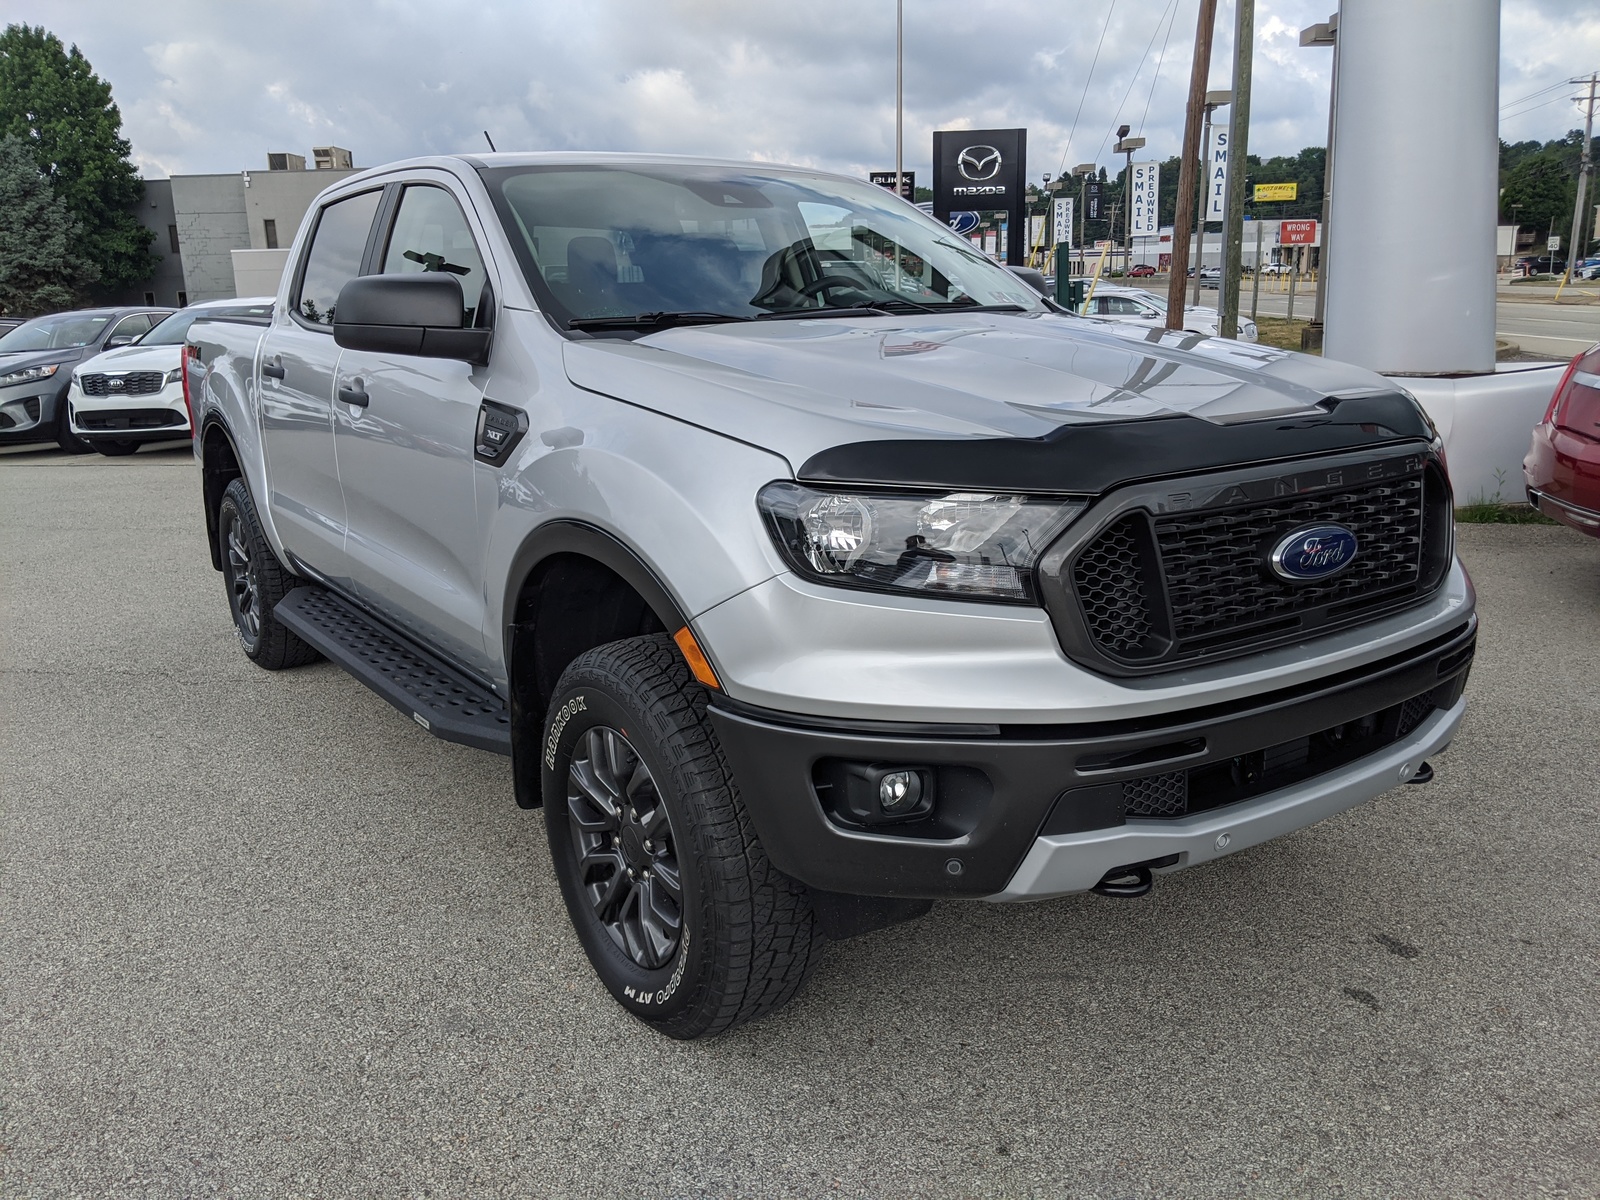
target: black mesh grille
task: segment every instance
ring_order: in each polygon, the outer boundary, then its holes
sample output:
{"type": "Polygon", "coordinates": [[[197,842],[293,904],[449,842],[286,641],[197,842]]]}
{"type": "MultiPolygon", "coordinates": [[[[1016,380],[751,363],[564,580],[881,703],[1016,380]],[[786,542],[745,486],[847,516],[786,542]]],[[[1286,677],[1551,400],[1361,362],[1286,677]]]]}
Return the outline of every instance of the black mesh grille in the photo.
{"type": "Polygon", "coordinates": [[[164,372],[132,372],[124,374],[109,375],[102,373],[85,374],[78,378],[85,394],[91,396],[138,395],[152,394],[159,391],[163,385],[164,372]]]}
{"type": "Polygon", "coordinates": [[[1109,527],[1078,558],[1073,569],[1073,583],[1092,635],[1101,646],[1117,655],[1136,654],[1144,649],[1152,631],[1150,606],[1145,588],[1140,516],[1128,516],[1109,527]]]}
{"type": "Polygon", "coordinates": [[[121,410],[89,411],[80,408],[75,411],[74,416],[78,429],[85,431],[103,431],[144,430],[183,426],[186,422],[185,414],[167,409],[125,409],[121,410]]]}
{"type": "Polygon", "coordinates": [[[1431,694],[1415,697],[1405,702],[1401,709],[1399,720],[1398,734],[1403,737],[1416,728],[1436,707],[1433,695],[1431,694]]]}
{"type": "Polygon", "coordinates": [[[1179,816],[1188,812],[1188,772],[1180,771],[1124,781],[1122,788],[1125,814],[1129,817],[1163,818],[1179,816]]]}
{"type": "Polygon", "coordinates": [[[1155,528],[1170,601],[1174,633],[1179,641],[1228,633],[1282,616],[1355,598],[1376,602],[1390,593],[1415,588],[1421,573],[1424,491],[1421,475],[1394,482],[1197,515],[1158,517],[1155,528]],[[1359,541],[1358,555],[1345,570],[1321,583],[1291,584],[1272,577],[1264,568],[1273,543],[1296,526],[1330,522],[1350,529],[1359,541]]]}
{"type": "Polygon", "coordinates": [[[1449,562],[1450,499],[1442,472],[1419,455],[1339,470],[1365,475],[1371,482],[1287,493],[1275,499],[1264,488],[1297,481],[1254,480],[1252,499],[1236,486],[1239,502],[1182,512],[1152,512],[1143,506],[1124,511],[1074,553],[1066,567],[1043,581],[1067,653],[1091,664],[1137,672],[1249,651],[1357,622],[1420,599],[1442,581],[1449,562]],[[1357,539],[1356,555],[1343,570],[1320,581],[1290,582],[1273,573],[1269,562],[1273,548],[1295,530],[1323,524],[1343,526],[1357,539]]]}

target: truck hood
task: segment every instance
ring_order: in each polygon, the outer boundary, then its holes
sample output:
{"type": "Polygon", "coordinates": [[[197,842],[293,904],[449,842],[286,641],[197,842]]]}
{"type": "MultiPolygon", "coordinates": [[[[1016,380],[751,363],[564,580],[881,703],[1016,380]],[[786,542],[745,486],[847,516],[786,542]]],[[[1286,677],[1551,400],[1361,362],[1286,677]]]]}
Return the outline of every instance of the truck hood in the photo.
{"type": "Polygon", "coordinates": [[[568,342],[564,348],[567,377],[580,387],[676,417],[780,454],[796,466],[833,447],[878,439],[1048,439],[1076,429],[1181,416],[1215,429],[1325,413],[1329,397],[1394,396],[1393,384],[1360,368],[1264,346],[1054,314],[976,314],[751,322],[669,329],[633,341],[595,338],[568,342]]]}
{"type": "Polygon", "coordinates": [[[164,372],[175,369],[181,364],[183,346],[177,345],[162,345],[142,346],[134,345],[115,348],[97,355],[80,365],[74,373],[83,374],[103,372],[148,371],[160,370],[164,372]]]}

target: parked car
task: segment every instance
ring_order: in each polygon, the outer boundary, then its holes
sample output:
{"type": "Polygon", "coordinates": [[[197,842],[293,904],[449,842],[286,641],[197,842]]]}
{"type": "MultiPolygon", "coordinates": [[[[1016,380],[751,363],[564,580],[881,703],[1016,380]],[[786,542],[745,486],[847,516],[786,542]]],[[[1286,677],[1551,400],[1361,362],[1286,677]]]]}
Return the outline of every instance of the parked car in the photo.
{"type": "MultiPolygon", "coordinates": [[[[1139,324],[1148,328],[1166,326],[1167,299],[1147,290],[1103,284],[1096,288],[1089,300],[1088,316],[1139,324]]],[[[1210,337],[1218,337],[1220,317],[1216,310],[1200,306],[1185,306],[1183,329],[1210,337]]],[[[1255,322],[1241,316],[1238,323],[1238,341],[1257,342],[1258,330],[1255,322]]]]}
{"type": "Polygon", "coordinates": [[[1582,532],[1600,537],[1600,343],[1574,357],[1564,374],[1542,421],[1534,428],[1530,450],[1523,464],[1529,502],[1545,515],[1582,532]]]}
{"type": "Polygon", "coordinates": [[[1156,275],[1157,271],[1155,267],[1149,264],[1139,263],[1132,266],[1126,274],[1130,277],[1151,277],[1156,275]]]}
{"type": "MultiPolygon", "coordinates": [[[[271,318],[196,319],[185,364],[211,553],[244,654],[266,670],[331,658],[433,735],[509,755],[516,802],[543,809],[554,875],[588,959],[618,1004],[665,1034],[686,1039],[719,1033],[786,1003],[816,964],[820,943],[919,916],[939,897],[1023,901],[1083,891],[1143,895],[1154,877],[1282,835],[1432,774],[1426,762],[1456,735],[1476,632],[1472,585],[1453,557],[1452,499],[1437,433],[1398,385],[1351,365],[1069,315],[881,187],[804,169],[651,156],[493,154],[413,160],[349,176],[320,194],[295,238],[271,318]]],[[[1249,908],[1243,891],[1218,904],[1219,923],[1249,908]]],[[[845,999],[844,1025],[880,1018],[845,999]]]]}
{"type": "Polygon", "coordinates": [[[0,336],[24,323],[25,318],[18,317],[0,316],[0,336]]]}
{"type": "Polygon", "coordinates": [[[190,326],[200,316],[248,318],[270,317],[273,297],[211,301],[193,305],[171,314],[131,345],[115,348],[93,357],[72,372],[68,398],[70,431],[87,445],[108,457],[132,454],[143,444],[190,436],[190,423],[181,380],[183,346],[190,326]]]}
{"type": "Polygon", "coordinates": [[[74,365],[108,349],[131,344],[171,313],[172,309],[143,306],[86,310],[32,318],[0,337],[0,444],[56,441],[68,453],[85,453],[91,448],[70,429],[66,398],[74,365]]]}
{"type": "Polygon", "coordinates": [[[1261,266],[1261,274],[1265,276],[1280,276],[1292,274],[1295,268],[1292,263],[1266,263],[1261,266]]]}
{"type": "Polygon", "coordinates": [[[1527,257],[1517,260],[1517,266],[1526,274],[1556,274],[1563,273],[1566,269],[1566,257],[1546,255],[1545,256],[1527,257]]]}

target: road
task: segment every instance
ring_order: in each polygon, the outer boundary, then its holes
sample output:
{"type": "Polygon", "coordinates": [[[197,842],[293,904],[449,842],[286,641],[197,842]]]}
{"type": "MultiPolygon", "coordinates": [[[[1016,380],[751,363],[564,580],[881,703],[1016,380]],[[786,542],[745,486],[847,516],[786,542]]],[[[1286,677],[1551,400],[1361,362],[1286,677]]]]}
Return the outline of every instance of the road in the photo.
{"type": "MultiPolygon", "coordinates": [[[[1600,304],[1552,304],[1546,299],[1528,299],[1524,288],[1501,288],[1497,294],[1496,336],[1515,343],[1525,352],[1566,359],[1600,340],[1600,304]]],[[[1288,315],[1288,293],[1264,277],[1256,308],[1259,315],[1283,317],[1288,315]]],[[[1310,286],[1297,288],[1293,315],[1309,320],[1313,310],[1314,289],[1310,286]]],[[[1216,289],[1202,289],[1201,305],[1215,309],[1219,302],[1216,289]]],[[[1576,296],[1600,295],[1600,286],[1589,284],[1571,289],[1576,296]]],[[[1241,310],[1249,314],[1251,302],[1250,280],[1245,281],[1241,310]]],[[[1153,290],[1165,296],[1165,280],[1158,279],[1153,290]]],[[[1539,291],[1552,294],[1554,288],[1539,291]]],[[[1137,284],[1152,281],[1128,281],[1137,284]]]]}
{"type": "Polygon", "coordinates": [[[2,1187],[6,1197],[924,1196],[1171,1197],[1600,1195],[1600,778],[1592,751],[1600,660],[1600,544],[1555,527],[1464,527],[1460,544],[1481,590],[1484,634],[1465,727],[1428,787],[1402,789],[1320,826],[1161,882],[1139,902],[1085,896],[1029,906],[941,905],[921,922],[835,946],[796,1003],[771,1018],[706,1045],[664,1042],[620,1011],[597,986],[561,909],[538,815],[514,808],[505,760],[436,741],[329,664],[269,675],[239,653],[204,545],[196,475],[181,451],[72,459],[47,451],[0,455],[0,816],[2,1187]]]}

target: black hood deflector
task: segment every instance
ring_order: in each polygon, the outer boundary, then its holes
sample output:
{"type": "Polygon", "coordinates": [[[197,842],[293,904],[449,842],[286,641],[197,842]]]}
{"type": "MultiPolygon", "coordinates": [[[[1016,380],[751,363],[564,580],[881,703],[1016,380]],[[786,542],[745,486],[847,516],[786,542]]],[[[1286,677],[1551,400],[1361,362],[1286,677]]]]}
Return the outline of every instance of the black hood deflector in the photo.
{"type": "Polygon", "coordinates": [[[1433,438],[1435,434],[1416,402],[1402,393],[1328,399],[1317,413],[1224,425],[1185,415],[1090,424],[1070,424],[1039,438],[871,440],[840,445],[815,454],[801,466],[797,477],[804,482],[1006,492],[1098,494],[1130,481],[1177,476],[1433,438]]]}

